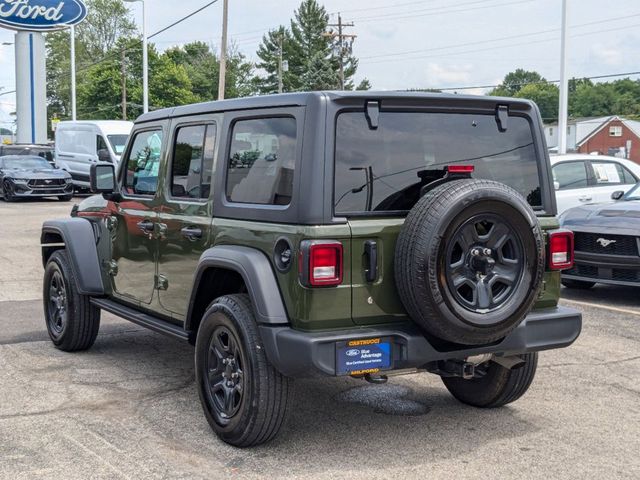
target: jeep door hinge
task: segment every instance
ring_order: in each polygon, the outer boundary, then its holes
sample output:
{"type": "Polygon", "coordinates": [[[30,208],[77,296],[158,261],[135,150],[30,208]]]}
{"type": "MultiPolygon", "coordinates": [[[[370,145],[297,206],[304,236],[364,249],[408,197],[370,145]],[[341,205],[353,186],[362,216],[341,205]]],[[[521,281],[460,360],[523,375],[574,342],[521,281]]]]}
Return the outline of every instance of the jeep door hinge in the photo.
{"type": "Polygon", "coordinates": [[[160,274],[155,276],[155,288],[158,290],[166,291],[168,288],[169,283],[167,278],[164,275],[160,274]]]}
{"type": "Polygon", "coordinates": [[[103,265],[106,270],[106,273],[110,276],[115,277],[118,273],[118,266],[117,261],[112,259],[113,260],[107,261],[103,261],[103,265]]]}

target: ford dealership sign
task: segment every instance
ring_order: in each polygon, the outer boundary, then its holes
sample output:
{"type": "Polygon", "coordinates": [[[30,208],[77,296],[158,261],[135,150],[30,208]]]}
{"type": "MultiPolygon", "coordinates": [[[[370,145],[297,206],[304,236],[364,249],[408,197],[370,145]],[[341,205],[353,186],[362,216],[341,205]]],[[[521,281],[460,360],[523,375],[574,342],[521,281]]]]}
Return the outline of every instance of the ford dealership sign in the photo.
{"type": "Polygon", "coordinates": [[[0,0],[0,26],[17,30],[40,31],[49,31],[63,28],[80,23],[86,16],[87,10],[82,0],[0,0]]]}

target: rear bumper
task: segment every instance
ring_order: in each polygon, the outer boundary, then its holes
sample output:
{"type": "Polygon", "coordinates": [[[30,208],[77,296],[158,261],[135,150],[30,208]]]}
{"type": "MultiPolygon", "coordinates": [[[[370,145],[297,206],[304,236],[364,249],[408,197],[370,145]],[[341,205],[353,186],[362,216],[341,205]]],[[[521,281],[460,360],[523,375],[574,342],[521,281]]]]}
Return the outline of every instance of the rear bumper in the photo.
{"type": "Polygon", "coordinates": [[[363,328],[349,330],[325,332],[303,332],[284,326],[260,326],[261,337],[270,361],[278,371],[287,376],[308,376],[318,372],[330,375],[336,375],[336,342],[381,337],[391,337],[394,346],[393,361],[393,369],[420,368],[431,362],[450,359],[463,359],[467,357],[484,353],[497,353],[507,355],[566,347],[573,343],[581,333],[582,317],[579,311],[564,306],[531,312],[517,328],[501,341],[492,345],[463,347],[459,350],[440,351],[431,345],[416,326],[363,328]]]}

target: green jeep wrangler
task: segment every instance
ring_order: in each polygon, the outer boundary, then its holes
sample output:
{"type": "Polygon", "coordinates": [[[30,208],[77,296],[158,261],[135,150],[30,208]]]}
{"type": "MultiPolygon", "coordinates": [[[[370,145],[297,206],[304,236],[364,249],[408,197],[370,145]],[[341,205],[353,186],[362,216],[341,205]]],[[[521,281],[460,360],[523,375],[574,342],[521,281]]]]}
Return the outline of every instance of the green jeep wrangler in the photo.
{"type": "Polygon", "coordinates": [[[96,194],[72,209],[72,217],[43,224],[44,306],[47,329],[55,347],[68,352],[88,349],[96,340],[102,310],[195,345],[195,379],[206,419],[223,441],[242,448],[271,440],[282,426],[289,403],[292,376],[347,375],[380,384],[393,375],[428,372],[441,376],[447,389],[461,402],[480,407],[498,407],[520,398],[530,386],[536,370],[538,351],[571,345],[581,330],[581,313],[558,305],[561,270],[572,267],[573,234],[558,227],[552,177],[538,110],[532,102],[505,98],[392,92],[312,92],[229,100],[155,111],[138,118],[120,164],[94,164],[90,181],[96,194]]]}

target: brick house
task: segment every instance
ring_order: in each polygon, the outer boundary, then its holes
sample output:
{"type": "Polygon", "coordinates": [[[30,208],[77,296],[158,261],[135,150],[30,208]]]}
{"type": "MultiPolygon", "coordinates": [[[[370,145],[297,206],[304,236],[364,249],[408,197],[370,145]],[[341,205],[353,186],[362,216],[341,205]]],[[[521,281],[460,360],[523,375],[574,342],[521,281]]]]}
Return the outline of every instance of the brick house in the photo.
{"type": "Polygon", "coordinates": [[[600,126],[587,136],[576,143],[576,150],[581,153],[595,153],[606,155],[618,156],[630,159],[640,164],[640,121],[634,121],[614,116],[600,126]]]}
{"type": "MultiPolygon", "coordinates": [[[[567,131],[567,143],[568,151],[584,153],[594,153],[630,159],[640,164],[640,121],[631,120],[616,116],[572,119],[568,122],[567,131]]],[[[545,124],[545,137],[548,147],[553,150],[557,148],[558,142],[558,123],[545,124]]]]}

